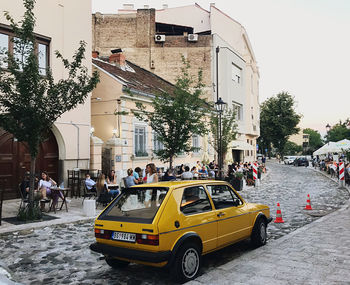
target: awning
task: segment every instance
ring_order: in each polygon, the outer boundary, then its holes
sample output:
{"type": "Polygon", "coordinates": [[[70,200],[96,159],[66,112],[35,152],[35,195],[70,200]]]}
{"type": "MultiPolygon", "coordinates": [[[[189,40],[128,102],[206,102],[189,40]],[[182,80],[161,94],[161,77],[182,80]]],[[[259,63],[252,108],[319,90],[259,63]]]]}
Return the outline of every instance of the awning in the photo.
{"type": "Polygon", "coordinates": [[[237,141],[232,141],[230,144],[230,148],[234,149],[235,150],[253,150],[256,148],[252,145],[251,145],[244,141],[240,141],[236,140],[237,141]]]}

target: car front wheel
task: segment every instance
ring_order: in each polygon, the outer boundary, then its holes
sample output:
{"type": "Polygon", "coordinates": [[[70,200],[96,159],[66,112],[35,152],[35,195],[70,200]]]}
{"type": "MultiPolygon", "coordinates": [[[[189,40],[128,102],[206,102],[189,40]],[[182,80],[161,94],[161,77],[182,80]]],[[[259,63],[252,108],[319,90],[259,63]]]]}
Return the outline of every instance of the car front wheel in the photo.
{"type": "Polygon", "coordinates": [[[252,233],[251,238],[252,244],[256,247],[258,247],[266,244],[267,237],[267,233],[266,228],[267,228],[266,223],[261,217],[255,224],[252,233]]]}
{"type": "Polygon", "coordinates": [[[201,265],[201,254],[199,246],[195,243],[190,242],[185,244],[180,248],[176,254],[172,268],[172,275],[175,280],[180,282],[184,282],[192,280],[196,278],[199,272],[201,265]]]}

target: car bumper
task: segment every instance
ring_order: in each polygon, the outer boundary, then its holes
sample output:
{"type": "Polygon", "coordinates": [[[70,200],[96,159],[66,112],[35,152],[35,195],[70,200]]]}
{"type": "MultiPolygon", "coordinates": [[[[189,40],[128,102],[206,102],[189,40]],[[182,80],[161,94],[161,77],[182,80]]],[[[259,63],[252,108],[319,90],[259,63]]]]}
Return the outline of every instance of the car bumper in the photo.
{"type": "Polygon", "coordinates": [[[132,260],[145,262],[158,263],[169,261],[171,257],[171,251],[149,252],[126,248],[119,247],[98,243],[97,242],[90,245],[91,250],[96,252],[118,258],[118,257],[127,259],[132,260]]]}

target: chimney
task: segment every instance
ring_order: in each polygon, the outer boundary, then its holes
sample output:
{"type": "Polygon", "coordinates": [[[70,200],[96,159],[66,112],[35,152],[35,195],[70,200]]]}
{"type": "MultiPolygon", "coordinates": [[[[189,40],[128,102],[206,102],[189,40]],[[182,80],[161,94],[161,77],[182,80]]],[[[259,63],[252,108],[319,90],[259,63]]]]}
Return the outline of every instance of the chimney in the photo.
{"type": "Polygon", "coordinates": [[[149,9],[149,5],[144,5],[144,9],[149,9]]]}
{"type": "Polygon", "coordinates": [[[213,3],[210,3],[210,7],[211,6],[215,7],[215,3],[211,2],[213,3]]]}
{"type": "Polygon", "coordinates": [[[122,51],[123,50],[119,48],[117,49],[111,50],[112,53],[109,58],[109,63],[114,64],[119,67],[123,70],[125,70],[125,56],[122,51]]]}
{"type": "Polygon", "coordinates": [[[134,4],[123,4],[123,9],[126,10],[133,10],[134,8],[134,4]]]}
{"type": "Polygon", "coordinates": [[[98,58],[99,56],[99,52],[97,51],[92,51],[92,57],[94,58],[98,58]]]}
{"type": "Polygon", "coordinates": [[[163,4],[163,9],[167,9],[168,8],[168,4],[163,4]]]}

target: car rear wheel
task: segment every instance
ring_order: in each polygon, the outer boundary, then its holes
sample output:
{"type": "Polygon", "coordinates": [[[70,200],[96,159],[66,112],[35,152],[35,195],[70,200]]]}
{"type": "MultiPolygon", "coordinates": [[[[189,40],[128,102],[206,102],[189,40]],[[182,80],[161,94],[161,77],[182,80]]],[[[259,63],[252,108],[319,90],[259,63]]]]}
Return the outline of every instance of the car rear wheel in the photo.
{"type": "Polygon", "coordinates": [[[117,259],[107,256],[105,258],[106,263],[113,268],[116,269],[127,267],[129,264],[129,262],[117,259]]]}
{"type": "Polygon", "coordinates": [[[196,278],[199,272],[201,265],[201,252],[199,247],[197,244],[190,242],[192,243],[186,243],[180,248],[176,254],[173,265],[171,268],[173,278],[177,281],[182,282],[188,281],[192,280],[196,278]]]}
{"type": "Polygon", "coordinates": [[[258,247],[266,244],[267,237],[267,233],[266,228],[267,228],[266,223],[263,218],[259,218],[256,222],[253,229],[251,237],[252,244],[256,247],[258,247]]]}

